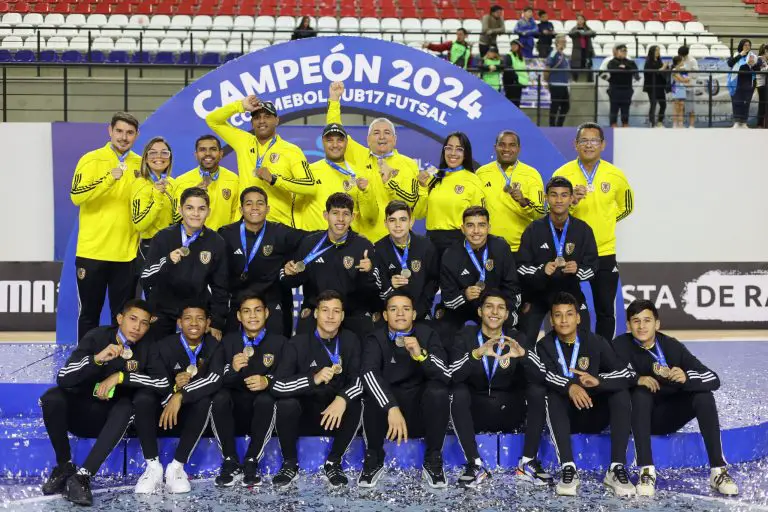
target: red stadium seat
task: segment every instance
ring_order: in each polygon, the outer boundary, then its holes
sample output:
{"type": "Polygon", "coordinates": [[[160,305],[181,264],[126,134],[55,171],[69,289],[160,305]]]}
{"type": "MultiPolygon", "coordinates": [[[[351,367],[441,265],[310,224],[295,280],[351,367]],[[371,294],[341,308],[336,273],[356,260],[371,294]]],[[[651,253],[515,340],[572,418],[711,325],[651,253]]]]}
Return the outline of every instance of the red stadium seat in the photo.
{"type": "Polygon", "coordinates": [[[364,5],[360,8],[360,15],[363,17],[378,17],[378,13],[375,5],[368,4],[364,5]]]}
{"type": "Polygon", "coordinates": [[[755,7],[756,12],[759,14],[763,14],[768,15],[768,4],[760,4],[755,7]]]}
{"type": "Polygon", "coordinates": [[[694,21],[695,19],[694,15],[690,12],[686,11],[681,11],[678,15],[678,21],[683,22],[685,22],[694,21]]]}
{"type": "Polygon", "coordinates": [[[622,21],[627,21],[632,20],[636,18],[635,14],[632,10],[627,8],[627,9],[621,9],[617,15],[617,18],[622,21]]]}
{"type": "Polygon", "coordinates": [[[417,11],[415,7],[403,7],[400,11],[400,17],[405,18],[418,18],[419,16],[417,11]]]}
{"type": "Polygon", "coordinates": [[[423,7],[421,11],[422,17],[425,18],[439,18],[440,15],[437,9],[433,6],[429,7],[423,7]]]}
{"type": "Polygon", "coordinates": [[[10,12],[10,7],[8,3],[9,2],[0,2],[0,14],[10,12]]]}
{"type": "MultiPolygon", "coordinates": [[[[380,17],[384,18],[385,17],[398,17],[396,10],[394,7],[388,7],[382,6],[380,10],[380,17]]],[[[342,6],[342,14],[343,12],[344,6],[343,8],[342,6]]]]}
{"type": "Polygon", "coordinates": [[[678,13],[673,11],[662,11],[659,15],[659,20],[665,22],[670,21],[674,21],[678,20],[678,13]]]}

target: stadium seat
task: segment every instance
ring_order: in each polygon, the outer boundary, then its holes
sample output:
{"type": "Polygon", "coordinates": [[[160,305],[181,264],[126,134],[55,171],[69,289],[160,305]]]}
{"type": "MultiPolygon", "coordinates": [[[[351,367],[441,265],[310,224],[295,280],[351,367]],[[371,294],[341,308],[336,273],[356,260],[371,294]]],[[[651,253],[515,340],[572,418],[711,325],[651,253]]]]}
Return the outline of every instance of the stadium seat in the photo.
{"type": "Polygon", "coordinates": [[[85,61],[85,57],[80,51],[74,50],[67,50],[62,53],[61,58],[62,62],[69,63],[80,63],[85,61]]]}
{"type": "Polygon", "coordinates": [[[7,63],[12,61],[13,60],[13,56],[11,52],[7,49],[0,49],[0,63],[7,63]]]}
{"type": "Polygon", "coordinates": [[[92,28],[99,29],[107,25],[107,17],[102,14],[92,14],[88,16],[84,25],[83,24],[84,28],[92,28]]]}
{"type": "Polygon", "coordinates": [[[360,20],[360,29],[363,33],[376,32],[380,32],[381,29],[379,20],[377,18],[369,17],[365,17],[360,20]]]}
{"type": "Polygon", "coordinates": [[[440,20],[433,18],[422,19],[422,30],[429,34],[438,34],[442,33],[442,25],[440,20]]]}
{"type": "Polygon", "coordinates": [[[39,55],[38,61],[42,63],[54,63],[59,61],[59,56],[57,52],[52,50],[42,50],[39,55]]]}
{"type": "Polygon", "coordinates": [[[172,52],[183,51],[184,47],[179,39],[167,38],[160,41],[159,50],[166,52],[172,52]]]}
{"type": "Polygon", "coordinates": [[[23,19],[22,15],[18,12],[9,12],[3,15],[2,20],[2,24],[12,26],[23,23],[23,19]]]}
{"type": "Polygon", "coordinates": [[[23,48],[23,41],[21,37],[15,36],[8,36],[3,39],[1,44],[0,42],[0,47],[11,50],[19,50],[23,48]]]}
{"type": "Polygon", "coordinates": [[[152,60],[152,64],[163,65],[170,65],[175,64],[175,51],[158,51],[152,60]]]}
{"type": "Polygon", "coordinates": [[[221,57],[220,53],[211,53],[205,52],[201,57],[199,63],[204,66],[219,66],[221,63],[221,57]]]}
{"type": "Polygon", "coordinates": [[[68,41],[65,37],[59,36],[54,36],[47,39],[46,44],[46,49],[57,51],[62,51],[68,49],[68,41]]]}
{"type": "Polygon", "coordinates": [[[135,39],[129,38],[121,38],[116,41],[114,46],[115,50],[120,51],[130,52],[135,51],[138,47],[135,39]]]}
{"type": "Polygon", "coordinates": [[[398,32],[401,30],[400,25],[400,20],[396,18],[385,18],[381,20],[381,32],[398,32]]]}
{"type": "Polygon", "coordinates": [[[94,39],[93,38],[91,47],[93,50],[104,51],[110,51],[114,49],[114,43],[111,38],[103,37],[98,37],[94,39]]]}
{"type": "Polygon", "coordinates": [[[22,50],[17,51],[14,55],[14,61],[22,63],[34,62],[36,57],[35,52],[28,50],[22,50]]]}
{"type": "Polygon", "coordinates": [[[334,31],[338,30],[338,23],[335,17],[323,16],[318,19],[316,27],[318,31],[334,31]]]}
{"type": "Polygon", "coordinates": [[[401,30],[406,33],[413,32],[421,32],[422,28],[420,20],[413,18],[405,18],[401,20],[401,30]]]}
{"type": "Polygon", "coordinates": [[[109,17],[107,23],[107,27],[115,27],[122,28],[128,25],[128,18],[126,15],[118,14],[114,14],[109,17]]]}
{"type": "Polygon", "coordinates": [[[189,51],[182,51],[179,55],[176,63],[180,65],[194,65],[198,63],[197,53],[189,51]]]}
{"type": "Polygon", "coordinates": [[[682,22],[676,21],[670,21],[665,24],[665,31],[671,33],[675,34],[679,34],[685,32],[685,28],[682,22]]]}
{"type": "Polygon", "coordinates": [[[44,20],[43,15],[39,13],[29,13],[23,16],[22,23],[26,25],[34,25],[32,26],[42,25],[44,20]]]}
{"type": "MultiPolygon", "coordinates": [[[[254,30],[254,17],[239,15],[234,18],[233,23],[233,30],[254,30]]],[[[272,20],[272,27],[274,24],[274,20],[270,17],[265,16],[262,18],[268,18],[272,20]]]]}
{"type": "Polygon", "coordinates": [[[344,17],[339,20],[338,28],[339,32],[348,34],[352,33],[356,33],[360,31],[359,21],[357,18],[349,17],[344,17]]]}
{"type": "Polygon", "coordinates": [[[122,50],[113,50],[109,55],[107,59],[107,63],[114,64],[125,64],[129,62],[129,52],[122,50]]]}
{"type": "Polygon", "coordinates": [[[225,56],[223,60],[224,63],[234,60],[238,58],[244,54],[240,52],[228,52],[225,56]]]}

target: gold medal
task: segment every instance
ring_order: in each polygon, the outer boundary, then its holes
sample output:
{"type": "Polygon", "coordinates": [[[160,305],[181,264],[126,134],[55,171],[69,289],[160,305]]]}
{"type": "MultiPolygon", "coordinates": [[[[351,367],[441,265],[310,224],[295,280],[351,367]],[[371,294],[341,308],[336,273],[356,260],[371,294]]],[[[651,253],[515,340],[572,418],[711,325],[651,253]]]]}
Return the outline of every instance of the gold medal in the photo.
{"type": "Polygon", "coordinates": [[[594,192],[595,188],[593,184],[591,184],[591,183],[587,185],[587,191],[591,193],[592,192],[594,192]]]}
{"type": "Polygon", "coordinates": [[[133,357],[133,353],[132,349],[126,346],[125,346],[121,354],[121,358],[128,360],[132,358],[133,357]]]}
{"type": "Polygon", "coordinates": [[[474,285],[477,287],[482,291],[485,289],[486,285],[485,281],[480,280],[474,285]]]}
{"type": "Polygon", "coordinates": [[[190,250],[188,247],[184,246],[182,246],[179,250],[182,256],[185,257],[189,255],[190,254],[190,250]]]}
{"type": "Polygon", "coordinates": [[[244,354],[249,358],[250,358],[254,355],[255,351],[253,346],[249,345],[244,348],[244,354]]]}
{"type": "Polygon", "coordinates": [[[402,269],[400,274],[402,278],[408,279],[411,277],[412,273],[410,269],[404,268],[406,269],[402,269]]]}
{"type": "Polygon", "coordinates": [[[298,273],[305,271],[306,267],[306,264],[302,261],[300,261],[295,263],[296,269],[298,273]]]}
{"type": "Polygon", "coordinates": [[[554,261],[557,268],[566,266],[566,260],[561,256],[557,256],[554,261]]]}
{"type": "Polygon", "coordinates": [[[198,370],[197,366],[191,364],[186,368],[186,372],[192,377],[194,377],[197,375],[198,371],[198,370]]]}
{"type": "Polygon", "coordinates": [[[405,338],[402,336],[396,336],[395,341],[396,346],[401,348],[405,346],[405,338]]]}
{"type": "Polygon", "coordinates": [[[120,162],[119,167],[122,171],[126,171],[127,169],[127,164],[123,162],[120,162]]]}
{"type": "Polygon", "coordinates": [[[332,370],[335,375],[339,375],[341,374],[343,370],[341,364],[333,364],[331,368],[332,368],[332,370]]]}

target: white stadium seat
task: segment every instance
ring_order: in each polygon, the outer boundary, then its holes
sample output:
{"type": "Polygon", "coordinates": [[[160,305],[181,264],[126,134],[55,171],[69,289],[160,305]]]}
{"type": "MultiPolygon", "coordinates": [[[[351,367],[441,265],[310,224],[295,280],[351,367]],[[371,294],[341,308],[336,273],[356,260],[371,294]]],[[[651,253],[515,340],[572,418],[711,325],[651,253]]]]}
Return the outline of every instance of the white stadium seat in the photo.
{"type": "Polygon", "coordinates": [[[148,28],[159,29],[165,29],[169,27],[171,23],[171,18],[167,15],[155,15],[152,16],[148,25],[148,28]]]}
{"type": "Polygon", "coordinates": [[[92,14],[87,17],[85,24],[83,26],[86,28],[95,28],[100,29],[107,25],[107,19],[106,15],[100,14],[92,14]]]}
{"type": "Polygon", "coordinates": [[[685,23],[685,33],[690,33],[697,34],[705,32],[705,28],[702,23],[695,21],[685,23]]]}
{"type": "Polygon", "coordinates": [[[192,24],[192,20],[190,16],[186,15],[176,15],[171,18],[171,22],[168,28],[177,29],[189,29],[192,24]]]}
{"type": "Polygon", "coordinates": [[[86,25],[86,19],[84,15],[80,14],[71,14],[67,15],[65,25],[71,26],[82,27],[86,25]]]}
{"type": "Polygon", "coordinates": [[[176,52],[180,51],[184,51],[180,40],[173,38],[164,38],[160,43],[159,49],[162,51],[172,51],[176,52]]]}
{"type": "Polygon", "coordinates": [[[226,52],[227,44],[223,39],[209,39],[205,44],[204,51],[211,53],[222,53],[226,52]]]}
{"type": "Polygon", "coordinates": [[[553,29],[556,33],[560,33],[564,32],[564,29],[563,22],[559,20],[551,20],[552,26],[553,24],[553,29]]]}
{"type": "Polygon", "coordinates": [[[432,18],[427,18],[422,20],[422,30],[429,34],[437,34],[442,33],[442,25],[440,20],[432,18]]]}
{"type": "Polygon", "coordinates": [[[139,48],[135,40],[130,38],[121,38],[116,41],[114,46],[115,50],[119,50],[131,52],[135,51],[139,48]]]}
{"type": "Polygon", "coordinates": [[[211,28],[213,24],[213,20],[211,16],[204,15],[193,16],[191,26],[194,29],[198,29],[207,30],[211,28]]]}
{"type": "Polygon", "coordinates": [[[150,24],[150,19],[147,15],[141,14],[137,14],[131,16],[126,27],[135,28],[145,28],[150,24]]]}
{"type": "Polygon", "coordinates": [[[360,28],[358,18],[350,17],[344,17],[339,20],[338,30],[342,33],[354,33],[359,32],[360,28]]]}
{"type": "Polygon", "coordinates": [[[463,28],[469,32],[480,32],[482,28],[482,24],[480,20],[472,19],[465,19],[463,22],[463,28]]]}
{"type": "Polygon", "coordinates": [[[599,20],[591,20],[587,22],[588,26],[593,30],[598,33],[605,31],[605,28],[603,22],[599,20]]]}
{"type": "Polygon", "coordinates": [[[273,43],[278,42],[283,42],[290,41],[291,39],[292,33],[286,32],[275,32],[272,39],[273,43]]]}
{"type": "MultiPolygon", "coordinates": [[[[569,33],[571,29],[577,25],[577,21],[575,20],[566,20],[563,25],[563,31],[567,33],[568,31],[569,33]]],[[[589,25],[588,22],[587,25],[589,25]]]]}
{"type": "Polygon", "coordinates": [[[710,47],[710,56],[720,58],[729,58],[731,55],[730,49],[726,46],[722,44],[718,43],[710,47]]]}
{"type": "Polygon", "coordinates": [[[615,20],[606,21],[604,28],[606,32],[613,32],[611,33],[623,32],[625,29],[624,25],[621,21],[615,20]]]}
{"type": "Polygon", "coordinates": [[[67,39],[63,37],[59,36],[54,36],[49,38],[46,42],[46,49],[58,51],[63,51],[67,49],[69,44],[67,39]]]}
{"type": "Polygon", "coordinates": [[[685,30],[684,26],[681,22],[677,21],[670,21],[665,24],[665,30],[670,33],[674,34],[683,33],[685,30]]]}
{"type": "Polygon", "coordinates": [[[665,35],[660,35],[656,38],[658,43],[667,45],[677,43],[677,38],[675,35],[667,34],[665,35]]]}
{"type": "Polygon", "coordinates": [[[99,37],[92,40],[91,49],[99,51],[110,51],[114,49],[114,43],[112,39],[107,37],[99,37]]]}
{"type": "Polygon", "coordinates": [[[38,13],[29,13],[23,16],[23,24],[28,25],[38,26],[43,24],[44,18],[42,14],[38,13]]]}
{"type": "Polygon", "coordinates": [[[220,16],[214,16],[213,21],[212,28],[218,30],[224,31],[228,31],[232,29],[234,25],[234,21],[232,17],[233,16],[224,15],[220,16]]]}
{"type": "Polygon", "coordinates": [[[116,27],[121,28],[125,27],[128,23],[128,16],[121,14],[116,14],[109,16],[107,23],[107,27],[116,27]]]}
{"type": "Polygon", "coordinates": [[[23,18],[21,14],[13,12],[11,12],[3,15],[2,19],[2,23],[6,25],[11,25],[11,26],[23,23],[23,18]]]}
{"type": "Polygon", "coordinates": [[[259,39],[260,40],[256,40],[252,41],[250,48],[250,51],[255,51],[268,47],[270,44],[270,42],[265,40],[259,39]]]}
{"type": "Polygon", "coordinates": [[[645,25],[645,31],[652,33],[663,33],[666,31],[665,27],[663,23],[659,21],[648,21],[645,25]]]}
{"type": "MultiPolygon", "coordinates": [[[[233,28],[237,29],[250,30],[254,29],[254,17],[240,15],[235,17],[233,25],[233,28]]],[[[270,29],[274,27],[274,19],[270,16],[261,16],[258,18],[267,18],[271,20],[271,24],[270,29]]]]}
{"type": "Polygon", "coordinates": [[[77,36],[70,39],[69,44],[69,49],[75,50],[84,51],[88,50],[88,41],[87,37],[83,36],[77,36]]]}
{"type": "Polygon", "coordinates": [[[364,33],[377,33],[381,31],[379,19],[371,17],[363,17],[360,22],[360,30],[364,33]]]}
{"type": "Polygon", "coordinates": [[[13,28],[13,35],[18,36],[24,38],[35,36],[36,32],[34,28],[30,25],[18,25],[13,28]]]}
{"type": "Polygon", "coordinates": [[[23,48],[23,41],[21,37],[10,35],[12,36],[6,36],[2,41],[0,45],[3,49],[16,50],[23,48]]]}
{"type": "Polygon", "coordinates": [[[706,45],[695,43],[690,45],[690,55],[695,58],[703,58],[709,56],[709,51],[706,45]]]}
{"type": "Polygon", "coordinates": [[[294,18],[290,16],[279,16],[275,21],[275,30],[289,30],[293,31],[297,25],[294,18]]]}
{"type": "MultiPolygon", "coordinates": [[[[23,49],[31,50],[36,51],[38,47],[38,39],[35,35],[35,37],[29,37],[25,39],[23,45],[23,49]]],[[[41,38],[39,42],[41,49],[45,48],[45,39],[41,38]]]]}
{"type": "Polygon", "coordinates": [[[513,33],[518,20],[514,19],[510,20],[511,19],[507,19],[504,23],[505,25],[505,29],[507,33],[513,33]]]}
{"type": "Polygon", "coordinates": [[[422,29],[420,20],[413,18],[404,18],[401,22],[401,30],[404,32],[421,32],[422,29]]]}
{"type": "Polygon", "coordinates": [[[461,21],[457,19],[447,18],[449,19],[444,19],[442,23],[442,27],[444,32],[453,33],[461,27],[461,21]]]}
{"type": "Polygon", "coordinates": [[[199,52],[204,50],[205,44],[202,39],[187,39],[182,42],[181,51],[188,51],[199,52]]]}
{"type": "Polygon", "coordinates": [[[418,43],[419,45],[423,44],[425,40],[423,34],[419,33],[405,33],[403,39],[406,44],[410,45],[413,43],[418,43]]]}
{"type": "Polygon", "coordinates": [[[641,34],[647,32],[645,26],[642,22],[635,20],[630,20],[625,23],[624,30],[633,33],[641,34]]]}
{"type": "Polygon", "coordinates": [[[400,20],[396,18],[385,18],[381,20],[380,28],[382,32],[398,32],[401,30],[400,25],[400,20]]]}
{"type": "Polygon", "coordinates": [[[65,20],[63,15],[58,13],[53,13],[45,16],[45,19],[43,25],[45,26],[58,27],[64,24],[65,20]]]}
{"type": "Polygon", "coordinates": [[[326,31],[334,31],[338,30],[338,23],[335,17],[323,16],[318,19],[316,27],[319,32],[326,31]]]}
{"type": "Polygon", "coordinates": [[[158,40],[153,38],[144,38],[140,41],[137,41],[137,49],[139,49],[139,43],[141,43],[141,49],[144,51],[148,51],[150,52],[158,50],[160,45],[158,40]]]}

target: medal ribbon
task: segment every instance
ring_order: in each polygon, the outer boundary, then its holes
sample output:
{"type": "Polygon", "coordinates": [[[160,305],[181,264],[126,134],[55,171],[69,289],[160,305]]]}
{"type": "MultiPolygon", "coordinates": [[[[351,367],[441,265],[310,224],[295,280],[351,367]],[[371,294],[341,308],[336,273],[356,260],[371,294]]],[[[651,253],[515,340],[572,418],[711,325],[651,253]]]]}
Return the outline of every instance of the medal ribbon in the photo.
{"type": "Polygon", "coordinates": [[[306,266],[307,265],[316,259],[321,255],[336,245],[342,244],[346,239],[346,235],[340,240],[336,244],[332,243],[329,246],[319,250],[323,243],[328,239],[328,235],[326,233],[307,256],[302,260],[306,266]]]}
{"type": "Polygon", "coordinates": [[[393,333],[389,330],[388,335],[390,341],[394,342],[398,336],[407,337],[407,336],[411,336],[415,330],[411,330],[406,332],[407,331],[397,331],[393,333]]]}
{"type": "Polygon", "coordinates": [[[566,366],[566,363],[562,348],[559,339],[555,336],[555,344],[558,354],[558,361],[561,365],[564,376],[571,378],[574,378],[574,373],[570,371],[570,368],[575,368],[577,362],[579,349],[580,345],[580,341],[577,334],[576,340],[573,346],[573,350],[569,366],[566,366]]]}
{"type": "MultiPolygon", "coordinates": [[[[339,338],[338,333],[334,339],[336,343],[335,345],[335,349],[333,353],[328,349],[325,343],[323,338],[320,336],[319,332],[316,328],[314,333],[317,339],[320,341],[321,345],[327,353],[333,365],[339,364],[340,359],[340,355],[339,351],[340,349],[339,342],[339,338]]],[[[329,341],[334,341],[333,339],[329,341]]]]}
{"type": "MultiPolygon", "coordinates": [[[[494,376],[499,364],[498,356],[501,356],[503,349],[503,345],[499,342],[496,352],[497,358],[494,358],[494,362],[491,370],[489,370],[488,357],[484,355],[482,358],[483,365],[488,379],[489,386],[494,376]]],[[[486,342],[483,337],[482,328],[478,332],[477,337],[478,345],[481,346],[486,342]]],[[[502,336],[504,335],[502,330],[502,336]]]]}
{"type": "Polygon", "coordinates": [[[257,151],[256,168],[261,168],[263,163],[263,161],[270,149],[273,147],[277,140],[277,136],[274,136],[267,147],[263,155],[259,156],[258,151],[258,143],[257,146],[257,151]]]}
{"type": "Polygon", "coordinates": [[[244,348],[249,346],[257,348],[266,335],[266,328],[263,328],[259,334],[255,338],[251,339],[245,332],[244,329],[241,329],[241,334],[244,346],[244,348]]]}
{"type": "Polygon", "coordinates": [[[383,160],[390,157],[394,155],[394,151],[392,151],[382,155],[377,155],[371,151],[370,154],[372,156],[378,159],[379,160],[383,160]]]}
{"type": "Polygon", "coordinates": [[[409,253],[410,235],[408,241],[403,251],[403,254],[401,258],[397,245],[390,238],[396,258],[397,258],[399,263],[400,263],[401,269],[406,270],[407,266],[408,256],[409,253]]]}
{"type": "Polygon", "coordinates": [[[565,243],[567,231],[569,226],[570,216],[566,221],[563,228],[561,237],[558,237],[553,223],[550,216],[548,220],[552,235],[555,246],[556,252],[557,257],[563,257],[563,251],[565,243]]]}
{"type": "Polygon", "coordinates": [[[508,175],[498,162],[499,161],[496,162],[498,168],[505,180],[505,186],[508,187],[511,185],[511,176],[514,171],[516,168],[519,162],[519,160],[515,162],[514,166],[512,166],[512,169],[508,175]]]}
{"type": "Polygon", "coordinates": [[[331,167],[342,174],[351,177],[353,180],[356,179],[356,175],[353,171],[349,169],[349,165],[345,160],[344,164],[344,168],[334,162],[330,161],[331,160],[326,159],[326,163],[331,167]]]}
{"type": "Polygon", "coordinates": [[[188,356],[191,365],[196,367],[197,357],[200,352],[201,352],[203,344],[203,340],[201,340],[196,349],[192,351],[186,338],[183,333],[180,333],[180,340],[188,356]]]}
{"type": "Polygon", "coordinates": [[[118,159],[120,164],[124,164],[130,152],[130,150],[127,151],[121,155],[122,154],[119,154],[117,150],[112,145],[112,149],[115,153],[118,159]]]}
{"type": "Polygon", "coordinates": [[[648,352],[660,365],[665,367],[668,366],[663,352],[659,343],[658,339],[655,339],[655,349],[646,349],[642,345],[638,340],[633,338],[633,341],[639,346],[648,352]]]}
{"type": "MultiPolygon", "coordinates": [[[[250,264],[255,257],[262,242],[266,228],[266,222],[265,222],[257,237],[257,238],[251,250],[248,254],[244,268],[243,273],[247,272],[250,264]]],[[[246,231],[245,222],[243,221],[240,226],[240,236],[243,253],[245,255],[247,251],[246,231]]]]}
{"type": "Polygon", "coordinates": [[[158,182],[166,179],[168,175],[168,173],[167,172],[161,173],[159,178],[152,172],[150,172],[149,175],[152,180],[154,183],[158,183],[158,182]]]}
{"type": "Polygon", "coordinates": [[[577,160],[578,166],[579,166],[588,184],[588,185],[592,185],[594,179],[600,163],[600,161],[597,162],[591,174],[587,172],[584,166],[578,158],[577,160]]]}
{"type": "Polygon", "coordinates": [[[482,255],[482,266],[479,262],[468,242],[465,239],[464,245],[467,252],[473,264],[480,274],[479,281],[485,281],[486,275],[485,265],[488,259],[488,249],[487,242],[482,255]]]}
{"type": "Polygon", "coordinates": [[[117,334],[117,336],[123,348],[129,347],[130,344],[126,337],[118,327],[117,334]]]}
{"type": "Polygon", "coordinates": [[[220,174],[219,170],[217,168],[216,172],[212,173],[208,171],[204,171],[204,170],[200,168],[199,171],[200,174],[203,179],[208,178],[209,178],[213,181],[215,181],[219,178],[220,174]]]}
{"type": "Polygon", "coordinates": [[[203,230],[199,230],[191,236],[187,235],[183,225],[180,226],[181,232],[182,242],[182,246],[188,248],[199,236],[202,231],[203,230]]]}

